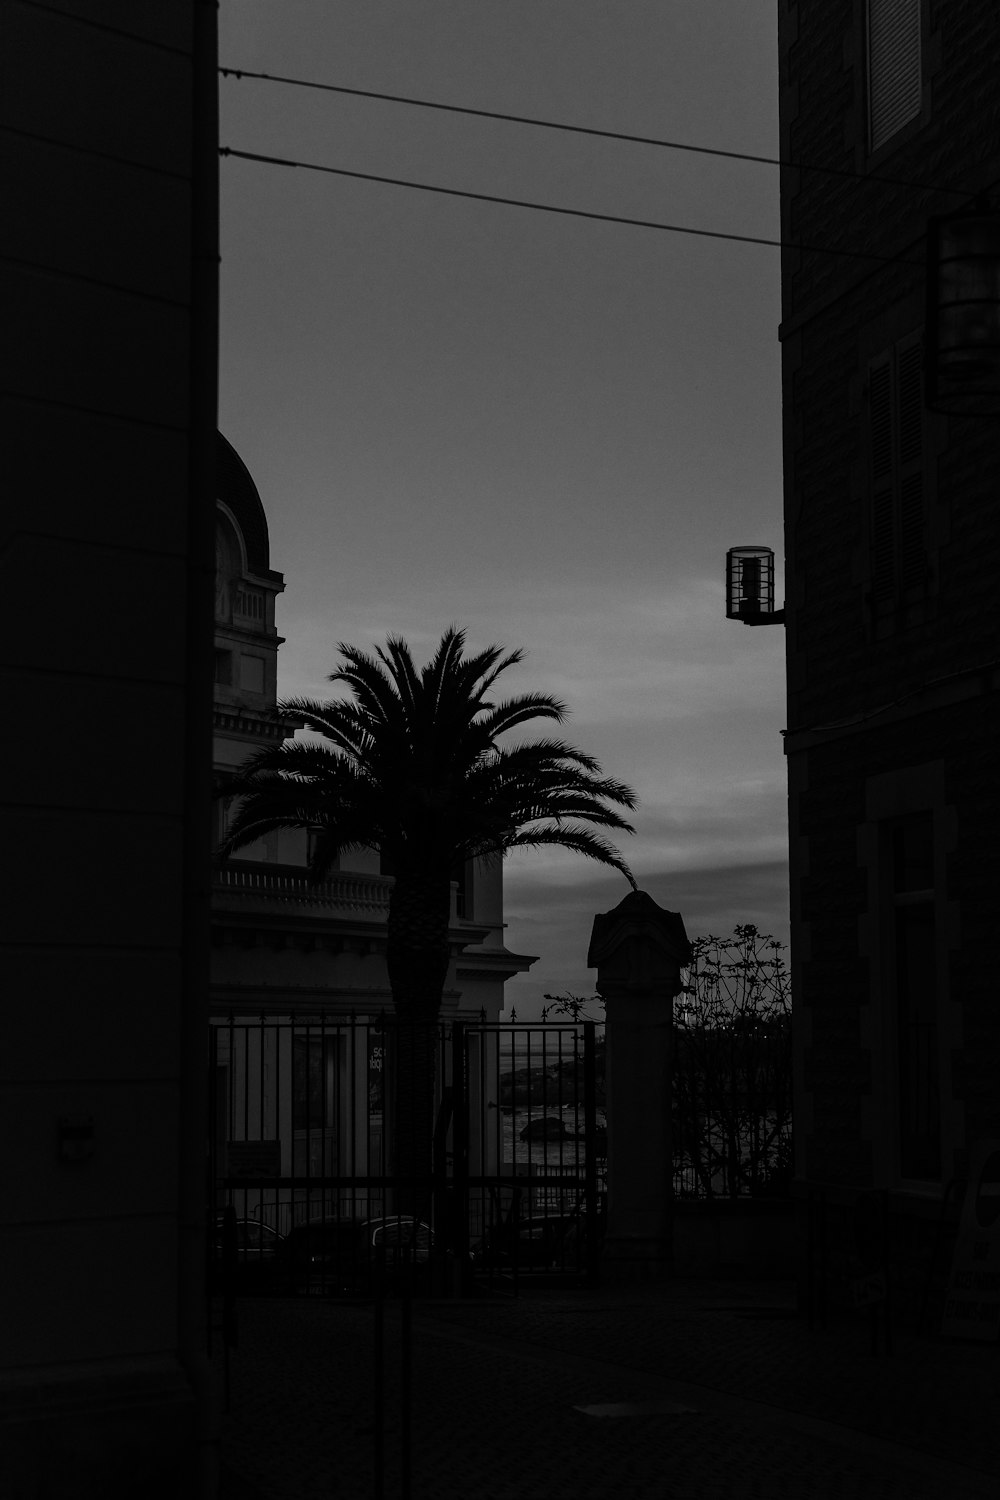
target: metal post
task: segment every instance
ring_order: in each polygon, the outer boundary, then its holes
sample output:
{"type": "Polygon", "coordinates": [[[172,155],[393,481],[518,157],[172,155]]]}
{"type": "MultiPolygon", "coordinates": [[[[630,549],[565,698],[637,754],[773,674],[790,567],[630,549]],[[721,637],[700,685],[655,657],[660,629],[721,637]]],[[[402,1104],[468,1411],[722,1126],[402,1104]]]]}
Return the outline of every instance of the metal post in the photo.
{"type": "Polygon", "coordinates": [[[466,1289],[469,1231],[468,1093],[467,1078],[467,1032],[463,1023],[456,1021],[453,1027],[452,1088],[453,1111],[452,1120],[453,1152],[449,1236],[455,1267],[453,1293],[460,1296],[466,1289]]]}
{"type": "Polygon", "coordinates": [[[600,1278],[599,1263],[598,1218],[596,1148],[596,1027],[594,1021],[584,1021],[584,1067],[585,1205],[585,1262],[586,1280],[589,1285],[596,1285],[600,1278]]]}
{"type": "Polygon", "coordinates": [[[209,1047],[208,1080],[206,1095],[208,1103],[208,1148],[206,1166],[206,1217],[207,1231],[205,1239],[205,1307],[206,1355],[210,1361],[213,1355],[213,1288],[216,1227],[216,1183],[219,1173],[218,1149],[217,1094],[218,1062],[218,1033],[215,1024],[209,1024],[209,1047]]]}
{"type": "Polygon", "coordinates": [[[238,1347],[238,1329],[235,1296],[235,1288],[237,1257],[237,1223],[235,1207],[231,1204],[224,1209],[222,1240],[222,1271],[223,1293],[222,1327],[224,1351],[224,1409],[228,1413],[230,1406],[230,1347],[238,1347]]]}
{"type": "Polygon", "coordinates": [[[411,1442],[412,1314],[412,1278],[414,1263],[415,1245],[399,1247],[403,1250],[403,1266],[401,1312],[400,1380],[400,1500],[411,1500],[411,1442]]]}
{"type": "Polygon", "coordinates": [[[374,1257],[373,1269],[374,1313],[373,1325],[374,1335],[374,1407],[373,1436],[374,1500],[384,1500],[385,1491],[384,1474],[384,1412],[385,1400],[384,1355],[384,1249],[374,1257]]]}

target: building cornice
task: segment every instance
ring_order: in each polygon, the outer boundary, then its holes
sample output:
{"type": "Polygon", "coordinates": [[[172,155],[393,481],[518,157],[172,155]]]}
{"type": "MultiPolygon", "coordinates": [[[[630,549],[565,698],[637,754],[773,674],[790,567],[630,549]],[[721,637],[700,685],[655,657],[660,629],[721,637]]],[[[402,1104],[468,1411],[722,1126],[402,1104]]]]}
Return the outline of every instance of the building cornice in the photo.
{"type": "MultiPolygon", "coordinates": [[[[361,948],[366,952],[385,952],[392,877],[335,872],[325,881],[313,884],[302,867],[268,865],[264,863],[231,861],[220,865],[213,873],[212,910],[213,940],[217,946],[232,944],[324,948],[342,951],[361,948]]],[[[448,930],[450,952],[478,965],[480,971],[497,963],[522,965],[521,958],[502,949],[474,950],[492,934],[493,926],[453,918],[448,930]]]]}
{"type": "Polygon", "coordinates": [[[457,980],[479,978],[487,974],[491,977],[507,979],[519,973],[527,972],[534,963],[538,961],[537,956],[517,954],[505,949],[462,954],[462,965],[455,970],[457,980]]]}
{"type": "Polygon", "coordinates": [[[216,620],[214,630],[216,645],[220,643],[236,643],[257,646],[266,646],[274,650],[284,643],[286,638],[280,636],[274,627],[267,626],[242,625],[216,620]]]}
{"type": "Polygon", "coordinates": [[[291,737],[298,726],[298,722],[276,714],[275,710],[259,710],[237,706],[230,707],[217,703],[213,710],[213,727],[220,732],[230,735],[236,734],[251,739],[268,739],[281,740],[291,737]]]}

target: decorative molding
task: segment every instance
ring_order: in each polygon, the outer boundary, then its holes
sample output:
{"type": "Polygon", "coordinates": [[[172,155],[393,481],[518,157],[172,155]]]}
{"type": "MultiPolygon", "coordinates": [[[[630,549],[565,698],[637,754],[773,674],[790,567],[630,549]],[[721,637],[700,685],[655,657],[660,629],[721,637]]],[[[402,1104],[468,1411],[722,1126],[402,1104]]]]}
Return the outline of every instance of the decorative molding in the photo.
{"type": "Polygon", "coordinates": [[[297,727],[288,720],[276,717],[273,711],[257,711],[247,708],[229,708],[216,704],[213,711],[213,727],[220,732],[228,734],[238,734],[245,737],[257,739],[261,738],[282,740],[290,737],[289,731],[297,727]]]}

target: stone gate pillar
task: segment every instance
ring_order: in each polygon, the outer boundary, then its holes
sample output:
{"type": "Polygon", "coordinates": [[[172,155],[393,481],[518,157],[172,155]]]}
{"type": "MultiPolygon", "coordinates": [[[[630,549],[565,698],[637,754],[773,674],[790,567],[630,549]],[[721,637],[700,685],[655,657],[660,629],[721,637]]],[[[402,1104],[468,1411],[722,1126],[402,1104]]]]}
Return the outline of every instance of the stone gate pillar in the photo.
{"type": "Polygon", "coordinates": [[[691,961],[691,949],[680,914],[660,908],[646,892],[632,891],[611,912],[595,915],[587,965],[598,970],[596,987],[606,1006],[606,1077],[608,1137],[608,1221],[602,1269],[613,1280],[639,1279],[669,1273],[672,1259],[671,1071],[673,999],[682,987],[681,969],[691,961]]]}

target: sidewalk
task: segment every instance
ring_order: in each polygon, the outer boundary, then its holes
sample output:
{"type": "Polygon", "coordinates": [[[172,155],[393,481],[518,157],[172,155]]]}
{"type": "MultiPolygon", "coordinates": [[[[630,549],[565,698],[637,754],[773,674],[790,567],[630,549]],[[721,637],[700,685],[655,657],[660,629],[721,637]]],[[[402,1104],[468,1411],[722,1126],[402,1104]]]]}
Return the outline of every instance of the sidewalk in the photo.
{"type": "MultiPolygon", "coordinates": [[[[793,1313],[792,1289],[785,1284],[677,1281],[640,1290],[615,1288],[413,1304],[411,1464],[413,1500],[654,1500],[787,1500],[964,1500],[994,1500],[1000,1492],[1000,1348],[895,1337],[893,1356],[871,1356],[864,1324],[810,1331],[793,1313]]],[[[370,1307],[323,1301],[261,1301],[240,1303],[240,1347],[231,1353],[231,1408],[223,1426],[224,1500],[370,1500],[374,1495],[374,1314],[370,1307]]],[[[385,1496],[400,1495],[400,1308],[386,1305],[385,1496]]]]}

